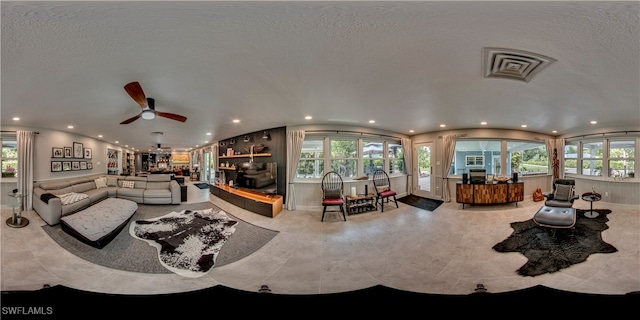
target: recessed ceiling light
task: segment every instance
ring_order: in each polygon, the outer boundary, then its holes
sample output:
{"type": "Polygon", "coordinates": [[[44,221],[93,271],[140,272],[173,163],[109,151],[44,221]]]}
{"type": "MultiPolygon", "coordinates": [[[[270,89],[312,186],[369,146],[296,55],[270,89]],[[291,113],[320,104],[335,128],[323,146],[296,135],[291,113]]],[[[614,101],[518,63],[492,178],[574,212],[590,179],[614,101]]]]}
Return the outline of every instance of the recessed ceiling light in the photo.
{"type": "Polygon", "coordinates": [[[118,141],[113,142],[116,143],[116,144],[120,142],[118,141]]]}
{"type": "Polygon", "coordinates": [[[21,119],[18,117],[14,117],[13,119],[14,121],[18,121],[21,119]]]}
{"type": "Polygon", "coordinates": [[[211,132],[207,132],[206,135],[212,135],[212,133],[211,132]]]}
{"type": "Polygon", "coordinates": [[[597,121],[592,121],[589,123],[593,124],[597,124],[597,121]]]}
{"type": "Polygon", "coordinates": [[[238,123],[241,121],[238,119],[234,119],[233,121],[234,123],[238,123]]]}
{"type": "Polygon", "coordinates": [[[75,127],[71,125],[68,125],[67,127],[68,129],[72,129],[75,127]]]}
{"type": "Polygon", "coordinates": [[[196,145],[196,147],[199,147],[199,145],[196,145]]]}
{"type": "Polygon", "coordinates": [[[312,116],[305,116],[306,121],[307,120],[311,120],[312,118],[312,116]]]}
{"type": "Polygon", "coordinates": [[[125,145],[125,147],[128,147],[128,145],[125,145]]]}
{"type": "Polygon", "coordinates": [[[479,124],[484,125],[488,124],[486,123],[488,122],[484,122],[484,121],[479,124]]]}
{"type": "Polygon", "coordinates": [[[99,138],[102,138],[104,136],[102,135],[98,135],[99,138]]]}
{"type": "Polygon", "coordinates": [[[557,133],[557,130],[553,130],[552,133],[557,133]]]}
{"type": "Polygon", "coordinates": [[[526,124],[522,124],[521,127],[525,128],[528,126],[526,124]]]}
{"type": "Polygon", "coordinates": [[[446,125],[444,124],[440,124],[440,127],[446,127],[446,125]]]}
{"type": "Polygon", "coordinates": [[[410,133],[413,133],[415,131],[413,130],[409,130],[410,133]]]}
{"type": "Polygon", "coordinates": [[[369,120],[369,123],[375,123],[375,120],[369,120]]]}
{"type": "Polygon", "coordinates": [[[204,141],[204,143],[208,143],[210,141],[204,141]]]}

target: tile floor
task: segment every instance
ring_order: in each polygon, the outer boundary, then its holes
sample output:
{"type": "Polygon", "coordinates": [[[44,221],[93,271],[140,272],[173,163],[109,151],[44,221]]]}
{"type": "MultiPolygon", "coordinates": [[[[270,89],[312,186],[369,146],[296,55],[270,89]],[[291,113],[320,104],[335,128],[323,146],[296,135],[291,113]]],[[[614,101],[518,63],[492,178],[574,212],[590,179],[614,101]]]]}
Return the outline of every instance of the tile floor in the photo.
{"type": "MultiPolygon", "coordinates": [[[[219,285],[255,292],[266,283],[274,293],[291,294],[319,294],[349,291],[380,285],[414,292],[444,294],[469,294],[481,283],[491,292],[506,292],[540,285],[573,292],[605,294],[624,294],[640,290],[640,207],[599,202],[593,207],[611,209],[609,229],[602,233],[603,240],[615,246],[619,251],[612,254],[593,254],[586,261],[555,273],[532,277],[521,277],[514,272],[527,260],[520,253],[497,253],[490,248],[511,234],[510,222],[530,219],[542,203],[527,200],[516,205],[482,206],[468,206],[463,210],[456,202],[445,203],[433,212],[425,211],[400,203],[398,209],[391,205],[383,213],[379,211],[348,216],[345,223],[338,214],[327,214],[324,222],[320,222],[321,210],[282,211],[276,218],[268,218],[238,208],[194,186],[188,185],[188,202],[210,201],[239,218],[259,226],[280,231],[274,239],[249,257],[218,268],[199,278],[187,278],[172,274],[143,274],[110,269],[87,262],[61,248],[45,234],[41,227],[45,223],[32,211],[23,213],[31,222],[26,228],[9,228],[4,222],[11,214],[11,210],[2,210],[1,245],[1,290],[37,290],[45,284],[58,285],[95,292],[123,294],[152,294],[186,292],[219,285]]],[[[574,207],[588,209],[590,204],[579,199],[574,207]]]]}

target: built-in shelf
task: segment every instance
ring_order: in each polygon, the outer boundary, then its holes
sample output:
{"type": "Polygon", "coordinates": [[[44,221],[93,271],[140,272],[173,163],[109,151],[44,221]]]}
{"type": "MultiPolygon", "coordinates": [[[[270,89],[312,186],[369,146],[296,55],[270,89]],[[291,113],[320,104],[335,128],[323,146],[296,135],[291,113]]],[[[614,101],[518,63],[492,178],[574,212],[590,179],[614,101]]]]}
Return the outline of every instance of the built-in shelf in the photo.
{"type": "Polygon", "coordinates": [[[219,156],[220,159],[237,158],[248,158],[252,156],[255,157],[267,157],[271,156],[271,153],[257,153],[257,154],[250,155],[252,154],[244,154],[229,156],[219,156]]]}
{"type": "Polygon", "coordinates": [[[222,170],[230,170],[235,171],[236,169],[236,167],[234,166],[230,167],[220,167],[217,169],[222,170]]]}

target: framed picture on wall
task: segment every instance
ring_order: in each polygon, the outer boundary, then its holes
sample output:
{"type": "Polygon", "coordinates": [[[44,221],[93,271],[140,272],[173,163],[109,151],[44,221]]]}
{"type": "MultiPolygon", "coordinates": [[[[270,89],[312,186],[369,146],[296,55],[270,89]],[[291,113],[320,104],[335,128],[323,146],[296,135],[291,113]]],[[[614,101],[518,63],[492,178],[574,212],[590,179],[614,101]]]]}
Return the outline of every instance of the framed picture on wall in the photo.
{"type": "Polygon", "coordinates": [[[63,161],[62,164],[62,171],[71,171],[71,162],[69,161],[63,161]]]}
{"type": "Polygon", "coordinates": [[[88,148],[84,148],[84,158],[87,159],[92,159],[92,149],[88,148]]]}
{"type": "Polygon", "coordinates": [[[62,171],[62,162],[60,161],[51,161],[51,171],[54,172],[58,172],[62,171]]]}
{"type": "Polygon", "coordinates": [[[80,161],[80,170],[87,170],[87,162],[85,161],[80,161]]]}
{"type": "Polygon", "coordinates": [[[93,169],[92,162],[87,162],[87,168],[88,170],[92,170],[93,169]]]}
{"type": "Polygon", "coordinates": [[[80,170],[80,166],[79,161],[72,161],[71,163],[71,167],[72,171],[79,170],[80,170]]]}
{"type": "Polygon", "coordinates": [[[63,148],[52,147],[52,157],[55,158],[63,158],[64,156],[64,152],[63,148]]]}
{"type": "Polygon", "coordinates": [[[83,144],[81,143],[73,142],[73,157],[76,158],[80,159],[84,157],[84,155],[83,144]]]}
{"type": "Polygon", "coordinates": [[[64,158],[73,158],[73,156],[72,147],[64,147],[64,158]]]}

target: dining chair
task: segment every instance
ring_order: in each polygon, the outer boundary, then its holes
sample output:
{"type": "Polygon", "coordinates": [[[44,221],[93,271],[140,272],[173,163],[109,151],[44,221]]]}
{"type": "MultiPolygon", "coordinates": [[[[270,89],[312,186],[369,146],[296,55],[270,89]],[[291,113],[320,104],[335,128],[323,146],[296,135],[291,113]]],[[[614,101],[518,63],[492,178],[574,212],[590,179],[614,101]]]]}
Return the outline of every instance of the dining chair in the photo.
{"type": "Polygon", "coordinates": [[[377,169],[373,175],[373,181],[377,196],[376,198],[376,202],[381,204],[381,211],[384,212],[384,202],[388,203],[392,199],[398,209],[398,204],[396,198],[397,193],[390,188],[390,180],[388,175],[385,171],[381,169],[377,169]]]}
{"type": "MultiPolygon", "coordinates": [[[[344,208],[344,203],[343,190],[344,186],[342,177],[335,171],[327,172],[323,177],[321,185],[322,193],[322,200],[323,210],[322,217],[321,221],[324,221],[325,214],[327,211],[327,207],[334,206],[338,206],[343,216],[344,221],[346,221],[346,216],[344,208]]],[[[334,213],[339,211],[333,210],[334,213]]]]}

